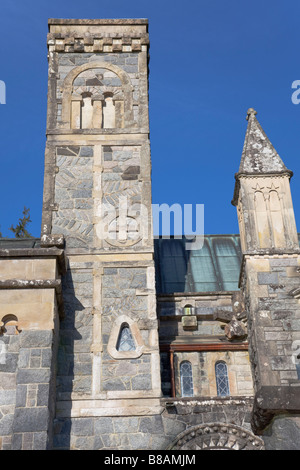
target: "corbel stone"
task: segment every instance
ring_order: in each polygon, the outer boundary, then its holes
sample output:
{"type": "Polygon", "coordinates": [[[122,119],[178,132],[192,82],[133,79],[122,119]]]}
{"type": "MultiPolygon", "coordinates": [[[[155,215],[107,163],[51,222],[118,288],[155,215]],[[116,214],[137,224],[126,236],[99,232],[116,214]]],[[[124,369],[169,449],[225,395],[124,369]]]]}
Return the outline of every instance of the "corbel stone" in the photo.
{"type": "Polygon", "coordinates": [[[256,392],[253,409],[251,425],[254,432],[259,435],[263,434],[266,428],[271,422],[274,417],[279,415],[288,414],[291,416],[294,414],[299,414],[300,404],[300,396],[298,387],[263,386],[256,392]]]}
{"type": "Polygon", "coordinates": [[[50,235],[46,234],[42,234],[41,239],[41,247],[64,247],[65,242],[64,237],[62,234],[54,234],[50,235]]]}
{"type": "Polygon", "coordinates": [[[225,325],[224,331],[227,338],[231,341],[237,339],[241,340],[247,337],[247,329],[245,325],[234,316],[233,316],[231,322],[230,320],[229,324],[225,325]]]}
{"type": "Polygon", "coordinates": [[[182,315],[181,321],[183,329],[184,330],[197,330],[197,317],[194,315],[184,315],[183,317],[182,315]]]}

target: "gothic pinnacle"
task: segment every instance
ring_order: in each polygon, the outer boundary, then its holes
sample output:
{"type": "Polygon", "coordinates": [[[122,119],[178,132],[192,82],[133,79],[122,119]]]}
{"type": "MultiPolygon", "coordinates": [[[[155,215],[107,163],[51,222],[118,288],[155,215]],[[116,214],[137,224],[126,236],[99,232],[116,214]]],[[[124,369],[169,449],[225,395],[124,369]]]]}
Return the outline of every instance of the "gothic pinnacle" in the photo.
{"type": "Polygon", "coordinates": [[[249,119],[251,115],[255,116],[257,115],[257,111],[253,108],[249,108],[247,112],[247,115],[246,120],[250,120],[249,119]]]}

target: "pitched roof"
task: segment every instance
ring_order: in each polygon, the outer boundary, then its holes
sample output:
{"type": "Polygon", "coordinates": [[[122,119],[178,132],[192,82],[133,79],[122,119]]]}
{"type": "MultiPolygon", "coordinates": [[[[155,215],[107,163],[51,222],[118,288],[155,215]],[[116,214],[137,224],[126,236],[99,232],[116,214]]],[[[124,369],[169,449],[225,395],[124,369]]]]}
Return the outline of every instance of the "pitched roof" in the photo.
{"type": "MultiPolygon", "coordinates": [[[[155,265],[156,275],[156,288],[157,294],[162,294],[231,291],[238,291],[239,276],[242,257],[240,245],[240,236],[236,234],[232,235],[205,235],[202,248],[195,250],[186,250],[187,247],[185,238],[179,239],[172,238],[168,239],[159,238],[154,240],[155,265]]],[[[300,246],[300,233],[298,236],[300,246]]]]}
{"type": "Polygon", "coordinates": [[[286,167],[262,128],[256,117],[257,112],[251,107],[247,112],[247,116],[248,124],[244,144],[241,161],[238,174],[242,173],[251,174],[278,173],[287,172],[292,173],[286,167]]]}
{"type": "Polygon", "coordinates": [[[173,238],[167,239],[154,239],[156,277],[156,287],[157,293],[172,294],[170,293],[232,291],[238,290],[238,285],[241,260],[240,239],[239,235],[205,235],[203,245],[200,249],[192,250],[187,249],[186,238],[178,239],[173,238]]]}

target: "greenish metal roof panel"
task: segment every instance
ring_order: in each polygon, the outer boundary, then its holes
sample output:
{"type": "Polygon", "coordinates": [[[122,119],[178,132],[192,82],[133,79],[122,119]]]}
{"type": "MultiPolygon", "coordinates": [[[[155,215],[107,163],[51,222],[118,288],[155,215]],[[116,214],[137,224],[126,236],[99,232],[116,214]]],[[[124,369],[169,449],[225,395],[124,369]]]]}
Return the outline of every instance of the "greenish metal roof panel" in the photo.
{"type": "MultiPolygon", "coordinates": [[[[154,240],[156,279],[156,290],[158,294],[202,292],[233,291],[239,290],[238,285],[242,255],[240,245],[240,237],[237,233],[232,235],[205,235],[202,248],[198,250],[186,250],[186,240],[184,237],[176,239],[171,237],[170,239],[159,238],[154,240]]],[[[299,240],[300,246],[300,234],[298,234],[299,240]]]]}

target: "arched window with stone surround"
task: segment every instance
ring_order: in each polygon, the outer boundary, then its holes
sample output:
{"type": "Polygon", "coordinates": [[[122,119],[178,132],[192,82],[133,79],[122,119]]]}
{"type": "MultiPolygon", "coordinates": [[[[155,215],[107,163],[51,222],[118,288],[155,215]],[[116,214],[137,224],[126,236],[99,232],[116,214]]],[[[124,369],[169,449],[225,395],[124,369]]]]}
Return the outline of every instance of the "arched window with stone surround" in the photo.
{"type": "Polygon", "coordinates": [[[226,363],[223,361],[217,361],[215,365],[215,373],[217,389],[217,395],[222,397],[229,396],[230,394],[228,376],[228,371],[226,363]]]}
{"type": "Polygon", "coordinates": [[[121,325],[119,336],[117,341],[116,350],[125,352],[128,351],[134,351],[136,348],[135,344],[129,325],[125,323],[121,325]]]}
{"type": "Polygon", "coordinates": [[[127,127],[131,127],[136,125],[133,114],[133,87],[129,76],[126,72],[115,65],[107,62],[100,62],[96,61],[89,64],[84,64],[71,70],[64,81],[63,88],[61,119],[62,128],[81,129],[108,129],[113,128],[118,129],[127,127]]]}
{"type": "Polygon", "coordinates": [[[180,365],[180,376],[181,392],[181,396],[184,397],[191,397],[194,395],[193,384],[192,364],[188,361],[182,361],[180,365]]]}

